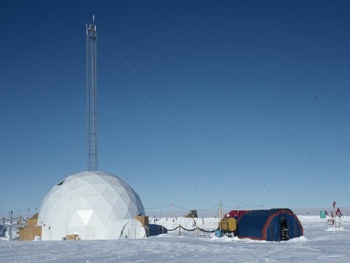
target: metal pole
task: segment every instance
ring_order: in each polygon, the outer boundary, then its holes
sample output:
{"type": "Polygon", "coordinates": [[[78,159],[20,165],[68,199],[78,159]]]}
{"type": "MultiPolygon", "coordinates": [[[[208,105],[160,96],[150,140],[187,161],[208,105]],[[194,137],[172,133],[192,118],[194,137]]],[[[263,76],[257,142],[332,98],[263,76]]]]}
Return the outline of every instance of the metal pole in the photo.
{"type": "Polygon", "coordinates": [[[90,170],[97,171],[98,169],[98,163],[97,140],[97,31],[95,23],[95,18],[93,15],[93,20],[92,24],[86,26],[86,88],[86,97],[87,133],[87,159],[88,157],[87,166],[87,170],[92,171],[90,170]]]}
{"type": "Polygon", "coordinates": [[[90,118],[91,114],[91,98],[90,91],[91,93],[90,86],[90,55],[89,34],[89,29],[91,25],[90,26],[86,25],[86,118],[87,138],[87,170],[90,171],[91,169],[91,122],[90,118]]]}
{"type": "Polygon", "coordinates": [[[13,215],[13,211],[10,211],[10,225],[9,229],[10,233],[10,240],[12,240],[12,225],[13,215]]]}

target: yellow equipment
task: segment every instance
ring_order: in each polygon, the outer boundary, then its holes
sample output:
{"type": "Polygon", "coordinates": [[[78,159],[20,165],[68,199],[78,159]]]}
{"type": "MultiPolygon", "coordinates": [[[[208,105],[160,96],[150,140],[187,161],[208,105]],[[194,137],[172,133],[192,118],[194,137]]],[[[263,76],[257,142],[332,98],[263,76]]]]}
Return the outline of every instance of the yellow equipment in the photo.
{"type": "Polygon", "coordinates": [[[232,217],[224,217],[226,218],[222,218],[220,222],[220,228],[222,232],[227,233],[231,233],[235,231],[237,227],[236,219],[232,217]]]}

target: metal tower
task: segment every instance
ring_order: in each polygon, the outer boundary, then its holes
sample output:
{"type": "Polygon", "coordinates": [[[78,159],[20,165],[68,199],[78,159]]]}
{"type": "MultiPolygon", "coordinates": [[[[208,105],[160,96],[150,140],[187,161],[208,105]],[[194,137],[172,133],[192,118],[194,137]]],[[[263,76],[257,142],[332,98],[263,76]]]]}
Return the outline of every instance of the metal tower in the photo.
{"type": "Polygon", "coordinates": [[[95,22],[95,17],[93,16],[92,24],[86,26],[86,107],[87,129],[87,171],[97,171],[98,169],[97,139],[97,32],[95,22]]]}

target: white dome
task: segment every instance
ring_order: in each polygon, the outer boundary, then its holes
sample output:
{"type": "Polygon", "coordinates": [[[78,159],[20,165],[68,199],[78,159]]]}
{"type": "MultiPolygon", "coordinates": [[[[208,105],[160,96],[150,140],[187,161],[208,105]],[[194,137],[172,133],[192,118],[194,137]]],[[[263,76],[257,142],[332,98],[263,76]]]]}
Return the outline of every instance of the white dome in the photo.
{"type": "Polygon", "coordinates": [[[67,235],[77,233],[81,239],[116,239],[120,237],[120,233],[116,233],[121,228],[120,223],[126,219],[133,219],[136,215],[145,214],[143,205],[137,193],[125,182],[116,176],[102,172],[96,171],[87,171],[75,174],[69,176],[53,187],[43,200],[39,213],[38,224],[42,224],[42,240],[60,240],[67,235]]]}

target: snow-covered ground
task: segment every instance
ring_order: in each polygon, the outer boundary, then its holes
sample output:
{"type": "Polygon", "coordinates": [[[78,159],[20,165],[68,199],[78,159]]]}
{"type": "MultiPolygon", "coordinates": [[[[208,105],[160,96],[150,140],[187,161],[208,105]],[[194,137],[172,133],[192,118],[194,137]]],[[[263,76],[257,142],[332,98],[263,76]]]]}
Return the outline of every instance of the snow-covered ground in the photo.
{"type": "MultiPolygon", "coordinates": [[[[211,234],[197,231],[189,232],[181,231],[180,236],[178,230],[161,235],[143,239],[135,240],[124,239],[108,241],[49,241],[25,242],[0,240],[1,262],[91,262],[187,262],[280,262],[350,262],[350,217],[342,217],[343,229],[336,230],[327,224],[325,219],[321,219],[317,216],[298,216],[304,228],[304,236],[287,241],[279,242],[254,241],[247,239],[230,238],[226,237],[218,238],[211,234]]],[[[217,228],[218,218],[198,218],[194,224],[193,219],[183,218],[163,218],[155,222],[170,229],[179,225],[189,229],[195,226],[208,230],[217,228]]],[[[150,218],[152,224],[155,218],[150,218]]]]}

